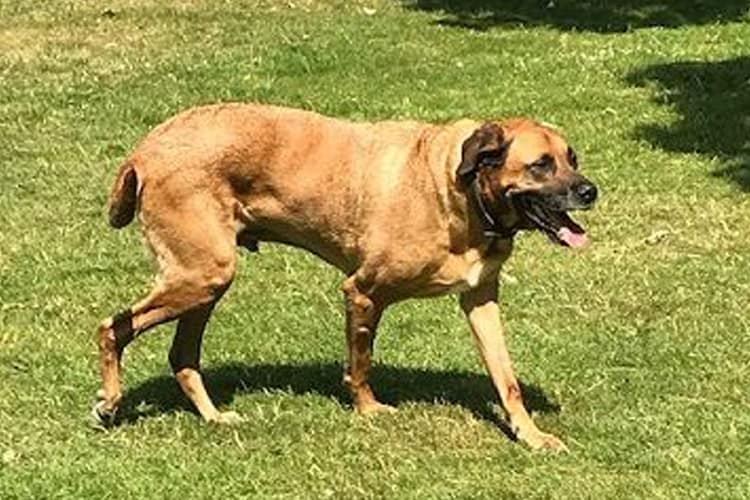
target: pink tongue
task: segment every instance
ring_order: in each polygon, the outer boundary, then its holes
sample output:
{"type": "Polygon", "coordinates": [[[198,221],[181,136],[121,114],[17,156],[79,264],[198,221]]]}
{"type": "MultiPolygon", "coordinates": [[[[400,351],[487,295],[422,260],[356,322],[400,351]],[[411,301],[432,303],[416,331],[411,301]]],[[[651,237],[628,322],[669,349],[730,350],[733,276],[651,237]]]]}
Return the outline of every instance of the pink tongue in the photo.
{"type": "Polygon", "coordinates": [[[575,233],[566,227],[563,227],[558,230],[557,235],[558,238],[563,241],[571,247],[582,247],[588,243],[588,238],[585,234],[581,234],[575,233]]]}

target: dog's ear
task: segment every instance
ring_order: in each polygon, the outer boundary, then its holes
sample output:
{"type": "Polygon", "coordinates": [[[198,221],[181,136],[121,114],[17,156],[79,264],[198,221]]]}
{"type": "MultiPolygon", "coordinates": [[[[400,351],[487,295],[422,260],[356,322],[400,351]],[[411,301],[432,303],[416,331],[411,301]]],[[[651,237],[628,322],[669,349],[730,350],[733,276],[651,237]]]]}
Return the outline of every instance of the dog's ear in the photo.
{"type": "Polygon", "coordinates": [[[505,162],[509,145],[504,139],[503,129],[495,123],[486,123],[476,130],[462,145],[462,160],[456,172],[457,178],[465,184],[471,182],[478,171],[484,167],[501,167],[505,162]]]}

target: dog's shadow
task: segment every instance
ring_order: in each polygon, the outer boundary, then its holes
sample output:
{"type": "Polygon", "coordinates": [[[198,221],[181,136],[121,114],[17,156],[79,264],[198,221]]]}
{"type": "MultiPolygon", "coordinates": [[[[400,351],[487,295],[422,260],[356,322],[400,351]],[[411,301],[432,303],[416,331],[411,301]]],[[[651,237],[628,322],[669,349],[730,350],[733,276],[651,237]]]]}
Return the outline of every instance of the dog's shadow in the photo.
{"type": "MultiPolygon", "coordinates": [[[[431,370],[380,365],[373,368],[371,381],[382,402],[396,406],[404,402],[417,402],[453,404],[466,408],[479,418],[492,422],[511,437],[508,427],[492,407],[498,399],[487,375],[469,372],[431,370]]],[[[286,364],[247,364],[233,363],[210,368],[202,372],[210,395],[217,406],[229,405],[237,394],[270,391],[281,391],[298,395],[316,394],[332,398],[342,406],[350,405],[351,398],[341,383],[342,367],[336,363],[286,364]]],[[[146,381],[126,392],[118,417],[118,424],[132,423],[142,418],[179,411],[196,412],[183,395],[173,377],[161,376],[146,381]]],[[[551,400],[537,385],[521,383],[525,405],[529,411],[543,413],[559,413],[560,405],[551,400]]]]}

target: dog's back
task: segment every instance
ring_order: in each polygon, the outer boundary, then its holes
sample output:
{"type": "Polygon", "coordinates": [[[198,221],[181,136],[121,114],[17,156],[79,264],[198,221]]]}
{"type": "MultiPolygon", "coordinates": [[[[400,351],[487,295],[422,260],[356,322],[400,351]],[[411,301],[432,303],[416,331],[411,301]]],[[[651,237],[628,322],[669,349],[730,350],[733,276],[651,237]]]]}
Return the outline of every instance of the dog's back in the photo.
{"type": "MultiPolygon", "coordinates": [[[[346,272],[360,260],[362,238],[381,227],[396,232],[398,219],[409,210],[408,203],[415,195],[395,193],[416,183],[428,186],[435,184],[433,173],[423,170],[409,171],[411,166],[425,164],[410,158],[421,154],[420,139],[431,126],[417,122],[350,122],[302,110],[250,104],[222,104],[195,108],[178,115],[158,126],[144,138],[122,167],[113,187],[109,205],[110,223],[115,227],[122,227],[131,221],[137,206],[143,211],[159,212],[180,205],[192,197],[209,195],[228,217],[236,218],[237,232],[254,235],[255,239],[285,242],[309,249],[346,272]]],[[[429,195],[427,188],[416,191],[421,196],[429,195]]]]}

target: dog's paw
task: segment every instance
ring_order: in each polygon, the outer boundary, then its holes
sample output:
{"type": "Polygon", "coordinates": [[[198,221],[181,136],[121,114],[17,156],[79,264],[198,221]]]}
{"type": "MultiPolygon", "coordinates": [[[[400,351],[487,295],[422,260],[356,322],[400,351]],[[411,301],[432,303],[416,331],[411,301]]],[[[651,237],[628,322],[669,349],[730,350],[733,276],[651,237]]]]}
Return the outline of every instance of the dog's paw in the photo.
{"type": "Polygon", "coordinates": [[[241,423],[245,421],[243,417],[237,413],[233,411],[226,412],[219,412],[212,418],[208,420],[211,423],[221,425],[236,425],[241,423]]]}
{"type": "Polygon", "coordinates": [[[375,401],[368,403],[363,403],[356,406],[356,412],[362,415],[367,415],[382,414],[384,413],[389,414],[396,413],[397,409],[393,406],[375,401]]]}
{"type": "Polygon", "coordinates": [[[96,402],[91,411],[91,419],[94,426],[98,428],[109,428],[113,426],[115,422],[116,412],[116,408],[115,410],[108,408],[106,402],[102,400],[96,402]]]}
{"type": "Polygon", "coordinates": [[[532,450],[549,451],[556,453],[567,453],[569,450],[562,440],[553,435],[538,431],[527,436],[519,437],[519,439],[527,444],[532,450]]]}

